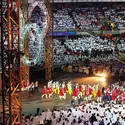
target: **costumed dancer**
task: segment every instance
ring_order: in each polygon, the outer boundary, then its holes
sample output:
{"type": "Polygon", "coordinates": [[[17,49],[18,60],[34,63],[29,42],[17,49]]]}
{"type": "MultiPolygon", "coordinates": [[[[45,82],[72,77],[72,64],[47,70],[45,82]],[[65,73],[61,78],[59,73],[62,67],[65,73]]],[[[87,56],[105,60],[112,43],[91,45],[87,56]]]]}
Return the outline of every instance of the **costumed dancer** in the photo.
{"type": "Polygon", "coordinates": [[[52,81],[51,80],[48,84],[48,89],[47,90],[49,97],[50,99],[53,93],[52,85],[52,81]]]}
{"type": "Polygon", "coordinates": [[[55,93],[58,94],[59,94],[59,89],[60,87],[59,82],[58,80],[55,84],[55,91],[56,89],[55,93]]]}
{"type": "Polygon", "coordinates": [[[59,96],[60,100],[65,99],[64,94],[64,90],[61,86],[59,89],[59,96]]]}
{"type": "Polygon", "coordinates": [[[61,90],[59,90],[62,85],[58,80],[57,89],[57,93],[59,96],[59,91],[61,90]]]}
{"type": "Polygon", "coordinates": [[[116,89],[114,88],[112,88],[112,102],[116,103],[117,96],[116,89]]]}
{"type": "Polygon", "coordinates": [[[56,82],[54,82],[52,83],[53,93],[56,93],[56,82]]]}
{"type": "Polygon", "coordinates": [[[85,96],[85,86],[86,85],[82,84],[82,96],[85,96]]]}
{"type": "Polygon", "coordinates": [[[86,102],[88,102],[89,92],[90,94],[88,84],[85,88],[85,98],[86,102]]]}
{"type": "Polygon", "coordinates": [[[51,86],[52,88],[52,80],[48,82],[47,86],[50,87],[51,86]]]}
{"type": "Polygon", "coordinates": [[[83,92],[82,85],[80,85],[79,88],[79,97],[82,97],[83,93],[81,92],[83,92]]]}
{"type": "Polygon", "coordinates": [[[100,89],[98,89],[97,94],[97,102],[101,102],[102,101],[101,97],[101,93],[100,89]]]}
{"type": "Polygon", "coordinates": [[[92,92],[93,98],[96,98],[97,94],[96,85],[94,85],[92,89],[92,92]]]}
{"type": "Polygon", "coordinates": [[[32,82],[29,88],[30,95],[31,94],[33,94],[34,90],[34,82],[32,82]]]}
{"type": "Polygon", "coordinates": [[[88,100],[92,100],[92,94],[93,90],[92,86],[89,86],[89,91],[88,100]]]}
{"type": "Polygon", "coordinates": [[[27,88],[28,92],[31,87],[31,84],[28,84],[27,88]]]}
{"type": "Polygon", "coordinates": [[[37,80],[34,84],[34,89],[35,93],[36,91],[39,92],[38,87],[38,82],[37,80]]]}
{"type": "Polygon", "coordinates": [[[47,89],[45,85],[43,89],[42,87],[42,99],[45,95],[45,98],[47,98],[47,89]]]}
{"type": "Polygon", "coordinates": [[[65,82],[63,82],[62,85],[63,90],[64,94],[64,99],[66,99],[66,89],[65,82]]]}
{"type": "Polygon", "coordinates": [[[117,98],[119,98],[120,92],[119,86],[117,84],[116,88],[117,98]]]}
{"type": "Polygon", "coordinates": [[[78,85],[74,86],[73,97],[74,100],[77,100],[79,89],[78,91],[78,86],[76,86],[78,85]]]}
{"type": "Polygon", "coordinates": [[[67,83],[67,90],[68,88],[67,93],[69,93],[69,95],[72,95],[72,86],[71,81],[67,83]]]}

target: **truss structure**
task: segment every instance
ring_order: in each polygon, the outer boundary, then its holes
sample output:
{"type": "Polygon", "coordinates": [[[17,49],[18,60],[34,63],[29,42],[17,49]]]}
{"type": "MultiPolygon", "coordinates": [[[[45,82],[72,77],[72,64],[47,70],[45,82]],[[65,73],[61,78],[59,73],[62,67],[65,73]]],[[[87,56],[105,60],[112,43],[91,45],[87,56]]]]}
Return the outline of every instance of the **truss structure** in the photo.
{"type": "MultiPolygon", "coordinates": [[[[26,82],[30,82],[30,77],[29,76],[30,72],[29,74],[30,70],[29,66],[25,64],[21,61],[21,67],[22,71],[21,69],[22,73],[22,81],[26,82]]],[[[24,0],[26,1],[21,1],[21,4],[22,12],[24,16],[25,23],[28,23],[28,0],[24,0]]],[[[29,48],[28,43],[29,37],[27,32],[24,43],[24,47],[25,49],[24,50],[26,51],[23,52],[29,60],[29,48]]]]}
{"type": "Polygon", "coordinates": [[[44,45],[45,43],[45,76],[46,80],[51,80],[52,78],[53,64],[53,51],[52,46],[53,48],[53,44],[52,40],[53,42],[53,37],[51,36],[54,36],[49,34],[53,34],[53,11],[52,13],[53,10],[52,5],[49,0],[48,0],[43,1],[45,2],[49,15],[49,20],[48,25],[49,23],[49,29],[47,35],[46,34],[44,45]]]}
{"type": "Polygon", "coordinates": [[[22,82],[21,73],[20,58],[21,54],[20,49],[20,0],[1,0],[1,48],[2,66],[2,88],[3,116],[3,124],[6,125],[21,125],[22,123],[21,113],[22,111],[22,106],[21,101],[22,103],[21,94],[21,80],[22,82]]]}

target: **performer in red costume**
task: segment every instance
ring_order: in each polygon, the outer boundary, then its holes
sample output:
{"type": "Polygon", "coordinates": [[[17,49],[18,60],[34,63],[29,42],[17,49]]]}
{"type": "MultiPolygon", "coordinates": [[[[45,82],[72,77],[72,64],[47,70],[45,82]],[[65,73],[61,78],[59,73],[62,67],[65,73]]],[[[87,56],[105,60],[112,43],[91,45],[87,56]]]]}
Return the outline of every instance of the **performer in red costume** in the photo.
{"type": "Polygon", "coordinates": [[[82,85],[80,85],[79,88],[79,97],[82,97],[82,85]]]}
{"type": "Polygon", "coordinates": [[[87,86],[89,87],[89,91],[88,100],[92,100],[92,98],[93,94],[92,96],[93,88],[91,86],[87,86]]]}
{"type": "Polygon", "coordinates": [[[116,89],[113,89],[112,92],[112,101],[116,103],[117,96],[116,89]]]}
{"type": "Polygon", "coordinates": [[[120,90],[118,86],[116,89],[117,96],[119,96],[120,92],[120,90]]]}
{"type": "Polygon", "coordinates": [[[73,99],[77,100],[79,90],[77,86],[78,85],[74,86],[73,97],[73,99]]]}
{"type": "Polygon", "coordinates": [[[43,89],[42,87],[42,98],[45,96],[47,99],[47,89],[45,85],[43,89]]]}
{"type": "Polygon", "coordinates": [[[64,96],[64,90],[61,86],[59,89],[59,96],[60,94],[59,98],[61,99],[65,99],[64,96]]]}
{"type": "Polygon", "coordinates": [[[49,97],[50,99],[53,93],[52,87],[49,87],[48,90],[49,97]]]}
{"type": "Polygon", "coordinates": [[[97,97],[97,101],[100,102],[101,102],[101,92],[98,88],[97,97]]]}
{"type": "Polygon", "coordinates": [[[89,89],[88,84],[85,88],[85,97],[86,95],[85,100],[88,101],[88,97],[90,92],[89,89]]]}

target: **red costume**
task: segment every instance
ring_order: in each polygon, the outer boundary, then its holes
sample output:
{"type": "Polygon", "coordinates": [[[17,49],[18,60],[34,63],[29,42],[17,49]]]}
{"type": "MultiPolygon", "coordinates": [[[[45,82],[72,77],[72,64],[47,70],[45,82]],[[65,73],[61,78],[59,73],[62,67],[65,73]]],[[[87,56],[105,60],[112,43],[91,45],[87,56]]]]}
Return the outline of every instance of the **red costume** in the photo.
{"type": "Polygon", "coordinates": [[[48,88],[48,94],[52,94],[53,92],[52,88],[48,88]]]}
{"type": "Polygon", "coordinates": [[[64,96],[64,93],[63,88],[60,88],[59,91],[60,96],[64,96]]]}
{"type": "Polygon", "coordinates": [[[79,86],[79,92],[82,92],[82,86],[79,86]]]}
{"type": "Polygon", "coordinates": [[[93,89],[89,88],[89,95],[92,95],[92,90],[93,89]]]}
{"type": "Polygon", "coordinates": [[[85,95],[88,96],[89,96],[90,91],[89,93],[89,87],[87,85],[85,88],[85,95]]]}
{"type": "Polygon", "coordinates": [[[101,97],[101,94],[100,90],[98,90],[97,95],[99,97],[101,97]]]}
{"type": "Polygon", "coordinates": [[[121,94],[120,93],[120,91],[118,87],[116,90],[117,95],[121,94]]]}
{"type": "Polygon", "coordinates": [[[73,96],[76,97],[78,96],[78,89],[76,87],[73,92],[73,96]]]}
{"type": "Polygon", "coordinates": [[[44,87],[42,90],[42,94],[47,94],[47,89],[44,87]]]}
{"type": "Polygon", "coordinates": [[[116,100],[117,94],[115,90],[113,90],[112,93],[112,100],[116,100]]]}

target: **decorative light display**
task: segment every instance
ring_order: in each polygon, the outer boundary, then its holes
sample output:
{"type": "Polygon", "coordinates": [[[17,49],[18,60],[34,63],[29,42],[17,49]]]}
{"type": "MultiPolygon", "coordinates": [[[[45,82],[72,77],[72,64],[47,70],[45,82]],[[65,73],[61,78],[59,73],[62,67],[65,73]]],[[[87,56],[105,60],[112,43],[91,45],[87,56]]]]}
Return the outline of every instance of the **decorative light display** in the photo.
{"type": "Polygon", "coordinates": [[[24,25],[26,26],[21,29],[21,43],[20,48],[21,46],[21,51],[24,51],[24,44],[25,34],[28,32],[30,34],[29,39],[31,43],[31,44],[35,44],[37,42],[38,43],[37,48],[38,46],[37,51],[35,54],[34,58],[29,60],[27,59],[25,55],[22,57],[22,61],[26,64],[30,66],[36,65],[39,59],[39,55],[43,45],[43,40],[41,38],[41,31],[38,25],[34,23],[35,24],[30,24],[24,25]]]}
{"type": "Polygon", "coordinates": [[[28,17],[31,23],[31,19],[32,13],[35,8],[35,7],[39,7],[42,12],[42,15],[39,15],[42,17],[42,21],[40,18],[40,20],[36,19],[37,20],[36,24],[40,26],[40,28],[42,31],[42,36],[43,34],[42,38],[44,38],[47,32],[48,28],[48,18],[49,18],[47,9],[43,1],[39,1],[41,2],[37,1],[31,4],[30,5],[28,9],[28,16],[30,17],[28,17]]]}
{"type": "Polygon", "coordinates": [[[21,51],[23,51],[24,53],[25,47],[24,48],[25,42],[24,44],[26,33],[29,33],[29,46],[30,50],[29,55],[30,56],[29,59],[25,56],[27,55],[22,56],[22,59],[23,63],[24,63],[29,66],[33,66],[37,64],[40,61],[41,57],[41,53],[43,50],[43,41],[48,29],[48,13],[44,3],[40,1],[41,2],[36,1],[36,2],[30,4],[28,11],[29,12],[29,16],[28,18],[30,22],[31,23],[27,24],[24,25],[23,21],[24,23],[23,15],[21,15],[22,19],[21,20],[21,45],[20,43],[21,51]],[[39,7],[42,12],[43,12],[43,16],[42,20],[38,20],[38,19],[34,22],[33,23],[31,19],[32,17],[32,13],[35,8],[35,7],[39,7]]]}

